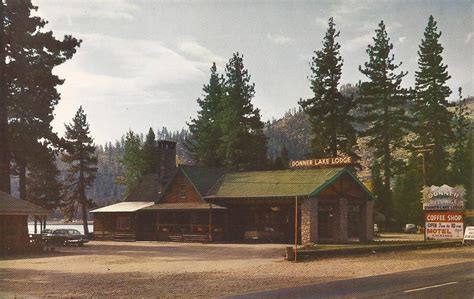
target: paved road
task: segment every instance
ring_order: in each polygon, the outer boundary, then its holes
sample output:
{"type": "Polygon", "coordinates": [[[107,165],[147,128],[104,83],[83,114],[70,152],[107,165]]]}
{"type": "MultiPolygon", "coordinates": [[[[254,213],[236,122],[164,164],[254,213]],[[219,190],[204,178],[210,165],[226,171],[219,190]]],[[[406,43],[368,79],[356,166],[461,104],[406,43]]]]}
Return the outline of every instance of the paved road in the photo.
{"type": "Polygon", "coordinates": [[[396,297],[411,298],[474,298],[474,262],[467,262],[452,265],[432,267],[417,270],[377,276],[338,281],[293,288],[281,289],[239,295],[231,298],[349,298],[392,298],[396,297]]]}

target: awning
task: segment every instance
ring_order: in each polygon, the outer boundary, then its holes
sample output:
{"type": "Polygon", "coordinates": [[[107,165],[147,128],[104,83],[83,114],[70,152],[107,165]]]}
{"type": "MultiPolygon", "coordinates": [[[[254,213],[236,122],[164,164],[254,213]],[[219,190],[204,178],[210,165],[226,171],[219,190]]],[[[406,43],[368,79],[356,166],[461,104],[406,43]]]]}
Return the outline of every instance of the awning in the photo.
{"type": "Polygon", "coordinates": [[[153,201],[149,202],[122,202],[115,204],[107,206],[91,211],[89,212],[92,213],[113,212],[134,212],[150,206],[154,205],[153,201]]]}
{"type": "Polygon", "coordinates": [[[209,209],[224,210],[228,208],[213,204],[211,205],[208,203],[159,203],[145,208],[144,207],[143,211],[158,210],[211,210],[209,209]]]}

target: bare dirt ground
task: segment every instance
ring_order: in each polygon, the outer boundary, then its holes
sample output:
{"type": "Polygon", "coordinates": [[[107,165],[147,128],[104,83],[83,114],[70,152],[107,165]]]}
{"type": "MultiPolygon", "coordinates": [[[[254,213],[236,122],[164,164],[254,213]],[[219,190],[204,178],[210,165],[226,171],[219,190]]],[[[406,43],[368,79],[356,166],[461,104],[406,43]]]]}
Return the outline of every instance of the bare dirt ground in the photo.
{"type": "Polygon", "coordinates": [[[207,244],[140,242],[133,243],[115,242],[95,242],[87,243],[84,247],[61,248],[61,253],[0,260],[0,298],[7,297],[117,297],[218,297],[260,290],[297,286],[342,279],[369,276],[470,261],[474,259],[474,249],[470,247],[438,249],[391,253],[377,253],[365,256],[337,258],[295,263],[283,261],[284,245],[207,244]]]}

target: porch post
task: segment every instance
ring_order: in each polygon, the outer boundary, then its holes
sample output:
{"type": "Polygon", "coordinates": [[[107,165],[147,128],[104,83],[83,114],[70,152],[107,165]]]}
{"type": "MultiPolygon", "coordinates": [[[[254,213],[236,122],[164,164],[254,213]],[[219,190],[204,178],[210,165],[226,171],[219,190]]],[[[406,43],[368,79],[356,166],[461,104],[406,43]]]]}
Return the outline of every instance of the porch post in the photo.
{"type": "Polygon", "coordinates": [[[209,207],[209,241],[212,242],[212,205],[210,202],[209,207]]]}
{"type": "Polygon", "coordinates": [[[333,237],[334,241],[338,242],[343,243],[347,242],[348,238],[348,222],[347,199],[343,198],[339,198],[336,203],[335,215],[335,224],[333,237]]]}
{"type": "Polygon", "coordinates": [[[360,206],[360,225],[359,236],[360,242],[367,242],[372,240],[373,238],[373,201],[371,200],[364,199],[364,201],[360,206]]]}
{"type": "Polygon", "coordinates": [[[303,202],[301,208],[301,226],[302,244],[314,243],[318,243],[318,198],[306,198],[303,202]]]}
{"type": "Polygon", "coordinates": [[[37,234],[37,216],[34,216],[34,234],[37,234]]]}

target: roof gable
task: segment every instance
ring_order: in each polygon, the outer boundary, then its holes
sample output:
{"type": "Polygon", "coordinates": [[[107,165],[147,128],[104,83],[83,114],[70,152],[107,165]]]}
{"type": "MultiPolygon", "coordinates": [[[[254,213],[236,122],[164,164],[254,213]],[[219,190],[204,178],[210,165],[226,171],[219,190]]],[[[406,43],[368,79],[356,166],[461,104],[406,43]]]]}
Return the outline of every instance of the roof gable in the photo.
{"type": "Polygon", "coordinates": [[[204,197],[208,192],[216,183],[226,172],[226,170],[221,168],[211,168],[198,166],[184,165],[179,165],[176,173],[173,177],[168,183],[161,194],[159,201],[164,197],[167,192],[171,187],[176,179],[179,173],[182,173],[192,186],[196,192],[200,199],[204,201],[204,197]]]}

